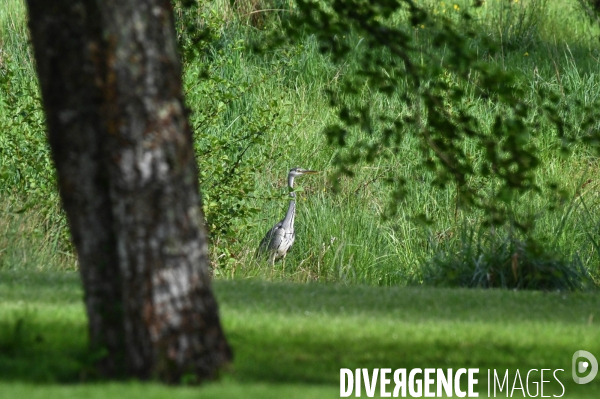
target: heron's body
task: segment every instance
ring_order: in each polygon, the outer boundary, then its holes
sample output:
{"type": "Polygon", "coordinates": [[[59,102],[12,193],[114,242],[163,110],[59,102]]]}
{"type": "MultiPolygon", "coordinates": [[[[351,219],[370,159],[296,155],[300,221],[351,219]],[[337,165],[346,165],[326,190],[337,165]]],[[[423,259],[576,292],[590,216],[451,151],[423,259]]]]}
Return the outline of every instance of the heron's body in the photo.
{"type": "Polygon", "coordinates": [[[267,233],[261,242],[259,248],[259,252],[265,253],[269,253],[269,261],[272,265],[277,260],[285,257],[287,253],[293,244],[295,239],[294,221],[295,215],[295,201],[291,200],[289,206],[288,211],[285,218],[279,222],[270,230],[267,233]]]}
{"type": "MultiPolygon", "coordinates": [[[[286,216],[272,228],[267,233],[260,243],[258,250],[258,254],[268,254],[269,263],[273,264],[277,260],[285,257],[295,240],[295,233],[294,226],[296,206],[295,197],[293,190],[290,194],[291,198],[286,216]]],[[[295,177],[305,174],[312,174],[317,172],[294,167],[290,172],[288,176],[288,187],[292,190],[295,177]]]]}

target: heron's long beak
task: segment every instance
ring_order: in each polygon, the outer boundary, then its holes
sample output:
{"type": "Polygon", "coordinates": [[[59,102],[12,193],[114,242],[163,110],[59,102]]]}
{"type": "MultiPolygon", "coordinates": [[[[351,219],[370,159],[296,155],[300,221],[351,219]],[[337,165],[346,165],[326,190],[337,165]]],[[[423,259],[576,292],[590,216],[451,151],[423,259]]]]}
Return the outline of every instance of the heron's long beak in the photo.
{"type": "Polygon", "coordinates": [[[321,172],[317,171],[309,170],[305,170],[301,172],[304,174],[317,174],[321,172]]]}

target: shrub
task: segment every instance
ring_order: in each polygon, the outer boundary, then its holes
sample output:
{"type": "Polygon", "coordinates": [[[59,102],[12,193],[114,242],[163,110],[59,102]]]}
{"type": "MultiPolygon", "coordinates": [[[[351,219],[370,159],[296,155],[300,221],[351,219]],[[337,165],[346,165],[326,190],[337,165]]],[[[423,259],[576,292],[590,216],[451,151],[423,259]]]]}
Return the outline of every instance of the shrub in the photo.
{"type": "Polygon", "coordinates": [[[473,230],[463,233],[459,244],[454,251],[441,251],[425,264],[423,271],[423,279],[426,284],[451,287],[520,289],[539,290],[582,290],[595,285],[594,280],[577,256],[569,259],[557,251],[544,248],[532,240],[521,240],[510,232],[503,237],[492,234],[477,234],[473,230]]]}

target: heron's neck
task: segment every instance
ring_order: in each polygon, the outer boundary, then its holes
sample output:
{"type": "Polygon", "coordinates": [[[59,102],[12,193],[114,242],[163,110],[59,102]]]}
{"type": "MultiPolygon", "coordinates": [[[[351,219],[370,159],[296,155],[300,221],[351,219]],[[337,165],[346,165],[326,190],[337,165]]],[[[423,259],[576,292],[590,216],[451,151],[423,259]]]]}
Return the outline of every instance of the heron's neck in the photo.
{"type": "Polygon", "coordinates": [[[295,201],[293,198],[290,202],[286,215],[282,222],[282,224],[284,228],[288,228],[293,227],[294,223],[295,215],[295,207],[296,209],[295,201]]]}
{"type": "MultiPolygon", "coordinates": [[[[290,190],[293,190],[294,184],[294,180],[295,176],[291,174],[289,174],[288,177],[288,186],[290,190]]],[[[295,193],[291,192],[290,194],[293,198],[294,195],[291,195],[295,193]]]]}
{"type": "Polygon", "coordinates": [[[295,176],[291,174],[289,174],[288,177],[288,186],[290,190],[290,196],[293,198],[295,198],[295,192],[292,191],[294,186],[294,180],[295,176]]]}

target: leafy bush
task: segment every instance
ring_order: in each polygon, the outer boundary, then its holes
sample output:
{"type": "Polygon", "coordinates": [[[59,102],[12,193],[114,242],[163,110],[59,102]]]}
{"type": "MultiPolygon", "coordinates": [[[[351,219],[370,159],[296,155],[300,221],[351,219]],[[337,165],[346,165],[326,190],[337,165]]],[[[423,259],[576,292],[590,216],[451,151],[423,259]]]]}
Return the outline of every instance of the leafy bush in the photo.
{"type": "MultiPolygon", "coordinates": [[[[5,54],[0,65],[0,102],[4,112],[0,116],[0,140],[0,197],[4,200],[1,204],[4,208],[2,218],[8,225],[17,219],[17,215],[30,210],[37,224],[27,223],[26,225],[33,228],[32,235],[42,235],[41,246],[45,247],[49,242],[54,250],[64,252],[72,252],[65,213],[59,208],[60,199],[57,188],[55,171],[51,159],[50,149],[45,136],[45,119],[36,79],[21,79],[15,72],[19,68],[9,55],[5,54]]],[[[24,244],[30,244],[28,240],[22,240],[24,244]]]]}
{"type": "Polygon", "coordinates": [[[492,234],[476,234],[472,231],[463,233],[457,249],[446,251],[439,251],[423,268],[423,279],[425,283],[437,286],[483,288],[531,289],[546,290],[580,290],[595,286],[594,280],[577,256],[567,260],[559,251],[547,250],[531,240],[521,240],[509,233],[505,238],[492,234]]]}
{"type": "Polygon", "coordinates": [[[31,202],[37,202],[47,200],[53,201],[57,199],[55,188],[55,173],[50,158],[50,149],[45,137],[45,120],[37,85],[35,80],[26,80],[16,78],[14,70],[16,66],[6,54],[4,60],[0,67],[0,89],[3,94],[0,99],[5,115],[0,120],[0,178],[5,184],[0,185],[0,194],[7,196],[18,193],[27,198],[31,202]]]}

